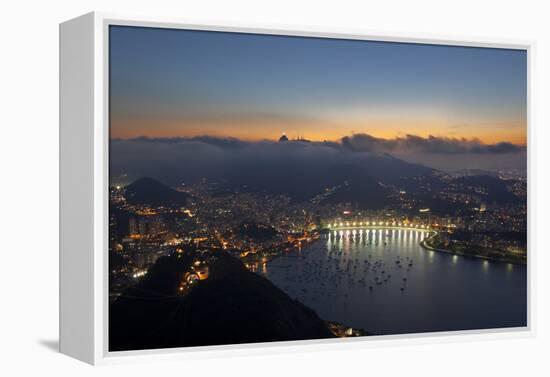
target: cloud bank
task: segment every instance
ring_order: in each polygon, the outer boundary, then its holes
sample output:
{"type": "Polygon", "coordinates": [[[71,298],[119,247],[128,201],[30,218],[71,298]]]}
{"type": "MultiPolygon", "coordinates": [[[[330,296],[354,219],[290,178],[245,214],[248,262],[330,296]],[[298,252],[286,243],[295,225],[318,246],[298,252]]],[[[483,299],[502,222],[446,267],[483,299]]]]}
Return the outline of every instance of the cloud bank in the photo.
{"type": "Polygon", "coordinates": [[[485,144],[477,139],[453,138],[430,136],[425,138],[414,135],[407,135],[404,137],[398,137],[394,139],[385,139],[379,138],[366,134],[355,134],[355,135],[343,138],[341,142],[344,147],[354,151],[379,152],[387,152],[385,153],[397,152],[401,154],[406,152],[432,154],[503,154],[516,153],[525,151],[525,147],[506,142],[502,142],[494,144],[485,144]]]}
{"type": "Polygon", "coordinates": [[[121,177],[128,181],[144,176],[150,176],[171,184],[194,181],[201,178],[226,179],[237,176],[276,176],[282,179],[298,179],[302,177],[325,174],[336,175],[341,166],[356,166],[360,170],[372,163],[374,157],[389,155],[410,162],[445,171],[470,168],[494,170],[508,168],[521,169],[526,167],[526,147],[506,142],[485,144],[476,139],[446,138],[431,136],[425,138],[413,135],[391,139],[382,139],[366,134],[356,134],[334,142],[284,142],[264,141],[252,142],[231,138],[221,138],[206,136],[195,137],[115,139],[111,140],[110,157],[110,171],[113,182],[123,183],[121,177]]]}

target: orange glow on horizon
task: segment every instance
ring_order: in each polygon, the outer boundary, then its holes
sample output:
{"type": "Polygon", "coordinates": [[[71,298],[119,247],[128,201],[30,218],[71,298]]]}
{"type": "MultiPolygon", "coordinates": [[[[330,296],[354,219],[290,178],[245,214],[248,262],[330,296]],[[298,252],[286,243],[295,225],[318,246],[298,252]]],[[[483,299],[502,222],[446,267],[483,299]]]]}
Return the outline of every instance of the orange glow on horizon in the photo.
{"type": "Polygon", "coordinates": [[[525,146],[527,141],[526,126],[525,122],[519,121],[493,122],[485,122],[475,125],[455,126],[448,121],[436,120],[386,120],[335,122],[327,121],[264,121],[255,126],[252,122],[240,120],[216,121],[212,122],[165,120],[151,121],[140,119],[135,120],[112,120],[111,125],[111,138],[129,139],[142,136],[156,138],[208,136],[219,137],[230,137],[247,141],[278,140],[284,131],[290,139],[301,137],[313,141],[340,141],[343,137],[355,134],[367,134],[377,138],[388,139],[394,139],[398,137],[404,137],[409,134],[424,137],[432,136],[459,139],[479,139],[482,143],[491,144],[502,142],[508,142],[525,146]]]}

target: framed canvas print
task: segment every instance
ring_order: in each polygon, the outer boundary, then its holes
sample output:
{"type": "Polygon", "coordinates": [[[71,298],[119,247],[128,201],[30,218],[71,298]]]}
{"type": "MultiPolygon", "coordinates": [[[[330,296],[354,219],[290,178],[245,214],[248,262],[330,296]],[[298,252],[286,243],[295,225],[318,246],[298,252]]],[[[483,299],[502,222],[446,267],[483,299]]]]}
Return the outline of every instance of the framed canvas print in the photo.
{"type": "Polygon", "coordinates": [[[529,79],[531,44],[514,42],[433,40],[420,37],[366,35],[318,30],[277,30],[228,25],[202,25],[92,13],[60,24],[60,220],[60,351],[90,363],[190,352],[263,349],[274,345],[283,347],[364,344],[374,341],[400,341],[436,335],[488,336],[495,333],[530,333],[530,267],[533,251],[528,242],[529,79]]]}

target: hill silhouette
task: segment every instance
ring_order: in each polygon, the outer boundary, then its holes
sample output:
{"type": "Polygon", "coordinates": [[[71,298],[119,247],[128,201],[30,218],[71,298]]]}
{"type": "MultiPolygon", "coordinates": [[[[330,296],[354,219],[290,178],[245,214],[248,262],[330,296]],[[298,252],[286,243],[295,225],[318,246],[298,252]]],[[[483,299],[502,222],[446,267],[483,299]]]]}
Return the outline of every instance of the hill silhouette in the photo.
{"type": "Polygon", "coordinates": [[[129,204],[143,204],[155,206],[168,206],[172,205],[179,206],[184,206],[187,202],[188,194],[174,190],[154,179],[146,177],[145,178],[141,178],[126,186],[126,199],[129,204]]]}
{"type": "Polygon", "coordinates": [[[507,204],[513,204],[517,203],[521,200],[506,188],[509,183],[497,177],[485,175],[481,175],[479,176],[466,176],[455,179],[454,182],[462,185],[465,190],[472,191],[476,188],[483,188],[486,193],[486,200],[488,203],[507,204]]]}
{"type": "Polygon", "coordinates": [[[328,338],[334,337],[314,311],[290,297],[266,279],[247,270],[239,260],[224,252],[216,252],[215,259],[210,259],[210,278],[198,282],[185,297],[177,294],[180,280],[196,258],[196,254],[160,258],[141,283],[129,289],[110,306],[109,331],[110,351],[248,343],[328,338]]]}

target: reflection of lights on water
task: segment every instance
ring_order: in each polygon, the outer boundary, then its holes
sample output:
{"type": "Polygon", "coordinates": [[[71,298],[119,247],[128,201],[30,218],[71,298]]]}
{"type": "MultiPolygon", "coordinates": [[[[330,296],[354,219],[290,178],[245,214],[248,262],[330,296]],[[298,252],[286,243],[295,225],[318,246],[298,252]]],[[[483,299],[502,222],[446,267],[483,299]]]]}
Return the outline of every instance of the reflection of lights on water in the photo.
{"type": "Polygon", "coordinates": [[[507,265],[507,272],[512,272],[513,270],[513,264],[509,263],[507,265]]]}
{"type": "MultiPolygon", "coordinates": [[[[371,254],[375,260],[382,259],[385,263],[392,262],[386,267],[394,269],[394,259],[387,259],[400,255],[404,263],[407,256],[414,257],[415,263],[408,280],[412,285],[406,288],[404,294],[415,294],[417,287],[413,278],[417,274],[422,275],[431,273],[432,268],[439,266],[445,268],[451,267],[447,272],[461,276],[463,269],[474,274],[481,275],[485,280],[498,271],[500,263],[495,263],[492,267],[490,261],[482,260],[472,263],[467,259],[463,259],[458,255],[451,254],[451,266],[448,265],[448,257],[435,251],[420,248],[412,244],[412,239],[421,240],[430,237],[433,233],[427,230],[408,229],[404,230],[395,228],[390,232],[386,229],[375,229],[339,230],[331,230],[330,232],[335,238],[339,234],[352,234],[361,236],[364,232],[364,240],[374,237],[378,241],[385,241],[377,238],[378,235],[391,234],[401,238],[388,240],[388,247],[384,248],[379,242],[375,247],[374,242],[367,245],[358,243],[359,237],[338,243],[336,239],[328,246],[332,250],[318,250],[314,252],[305,253],[303,258],[293,259],[299,267],[293,266],[288,270],[280,267],[282,262],[275,262],[275,268],[261,264],[258,266],[261,273],[276,281],[284,282],[285,276],[289,275],[286,271],[290,271],[290,275],[309,274],[307,266],[315,266],[321,270],[332,264],[342,270],[346,267],[346,263],[351,260],[350,256],[361,259],[366,258],[371,254]],[[407,242],[403,244],[405,233],[408,238],[407,242]],[[324,257],[325,252],[330,253],[328,258],[324,257]],[[480,272],[479,268],[480,263],[483,267],[480,272]],[[460,260],[462,266],[457,266],[460,260]],[[490,276],[488,270],[492,268],[490,276]],[[339,254],[340,250],[345,252],[339,254]]],[[[286,282],[282,285],[293,291],[291,295],[300,296],[312,305],[321,305],[334,299],[336,303],[341,303],[343,293],[349,294],[348,306],[363,300],[364,296],[356,296],[359,285],[355,285],[354,288],[339,285],[334,282],[325,282],[329,287],[325,285],[318,287],[319,281],[310,284],[316,284],[315,289],[321,290],[315,293],[317,302],[312,302],[312,289],[307,284],[307,276],[301,281],[286,282]],[[307,293],[297,293],[302,286],[307,286],[307,293]],[[324,299],[318,296],[331,291],[331,296],[324,299]]],[[[399,283],[404,273],[405,269],[396,269],[395,275],[399,283]]],[[[506,269],[509,273],[508,280],[512,275],[513,264],[506,264],[506,269]]],[[[357,283],[358,275],[351,278],[357,283]]],[[[368,281],[365,289],[368,293],[368,281]]],[[[374,292],[378,291],[374,286],[374,292]]],[[[399,285],[395,290],[399,291],[399,285]]]]}

